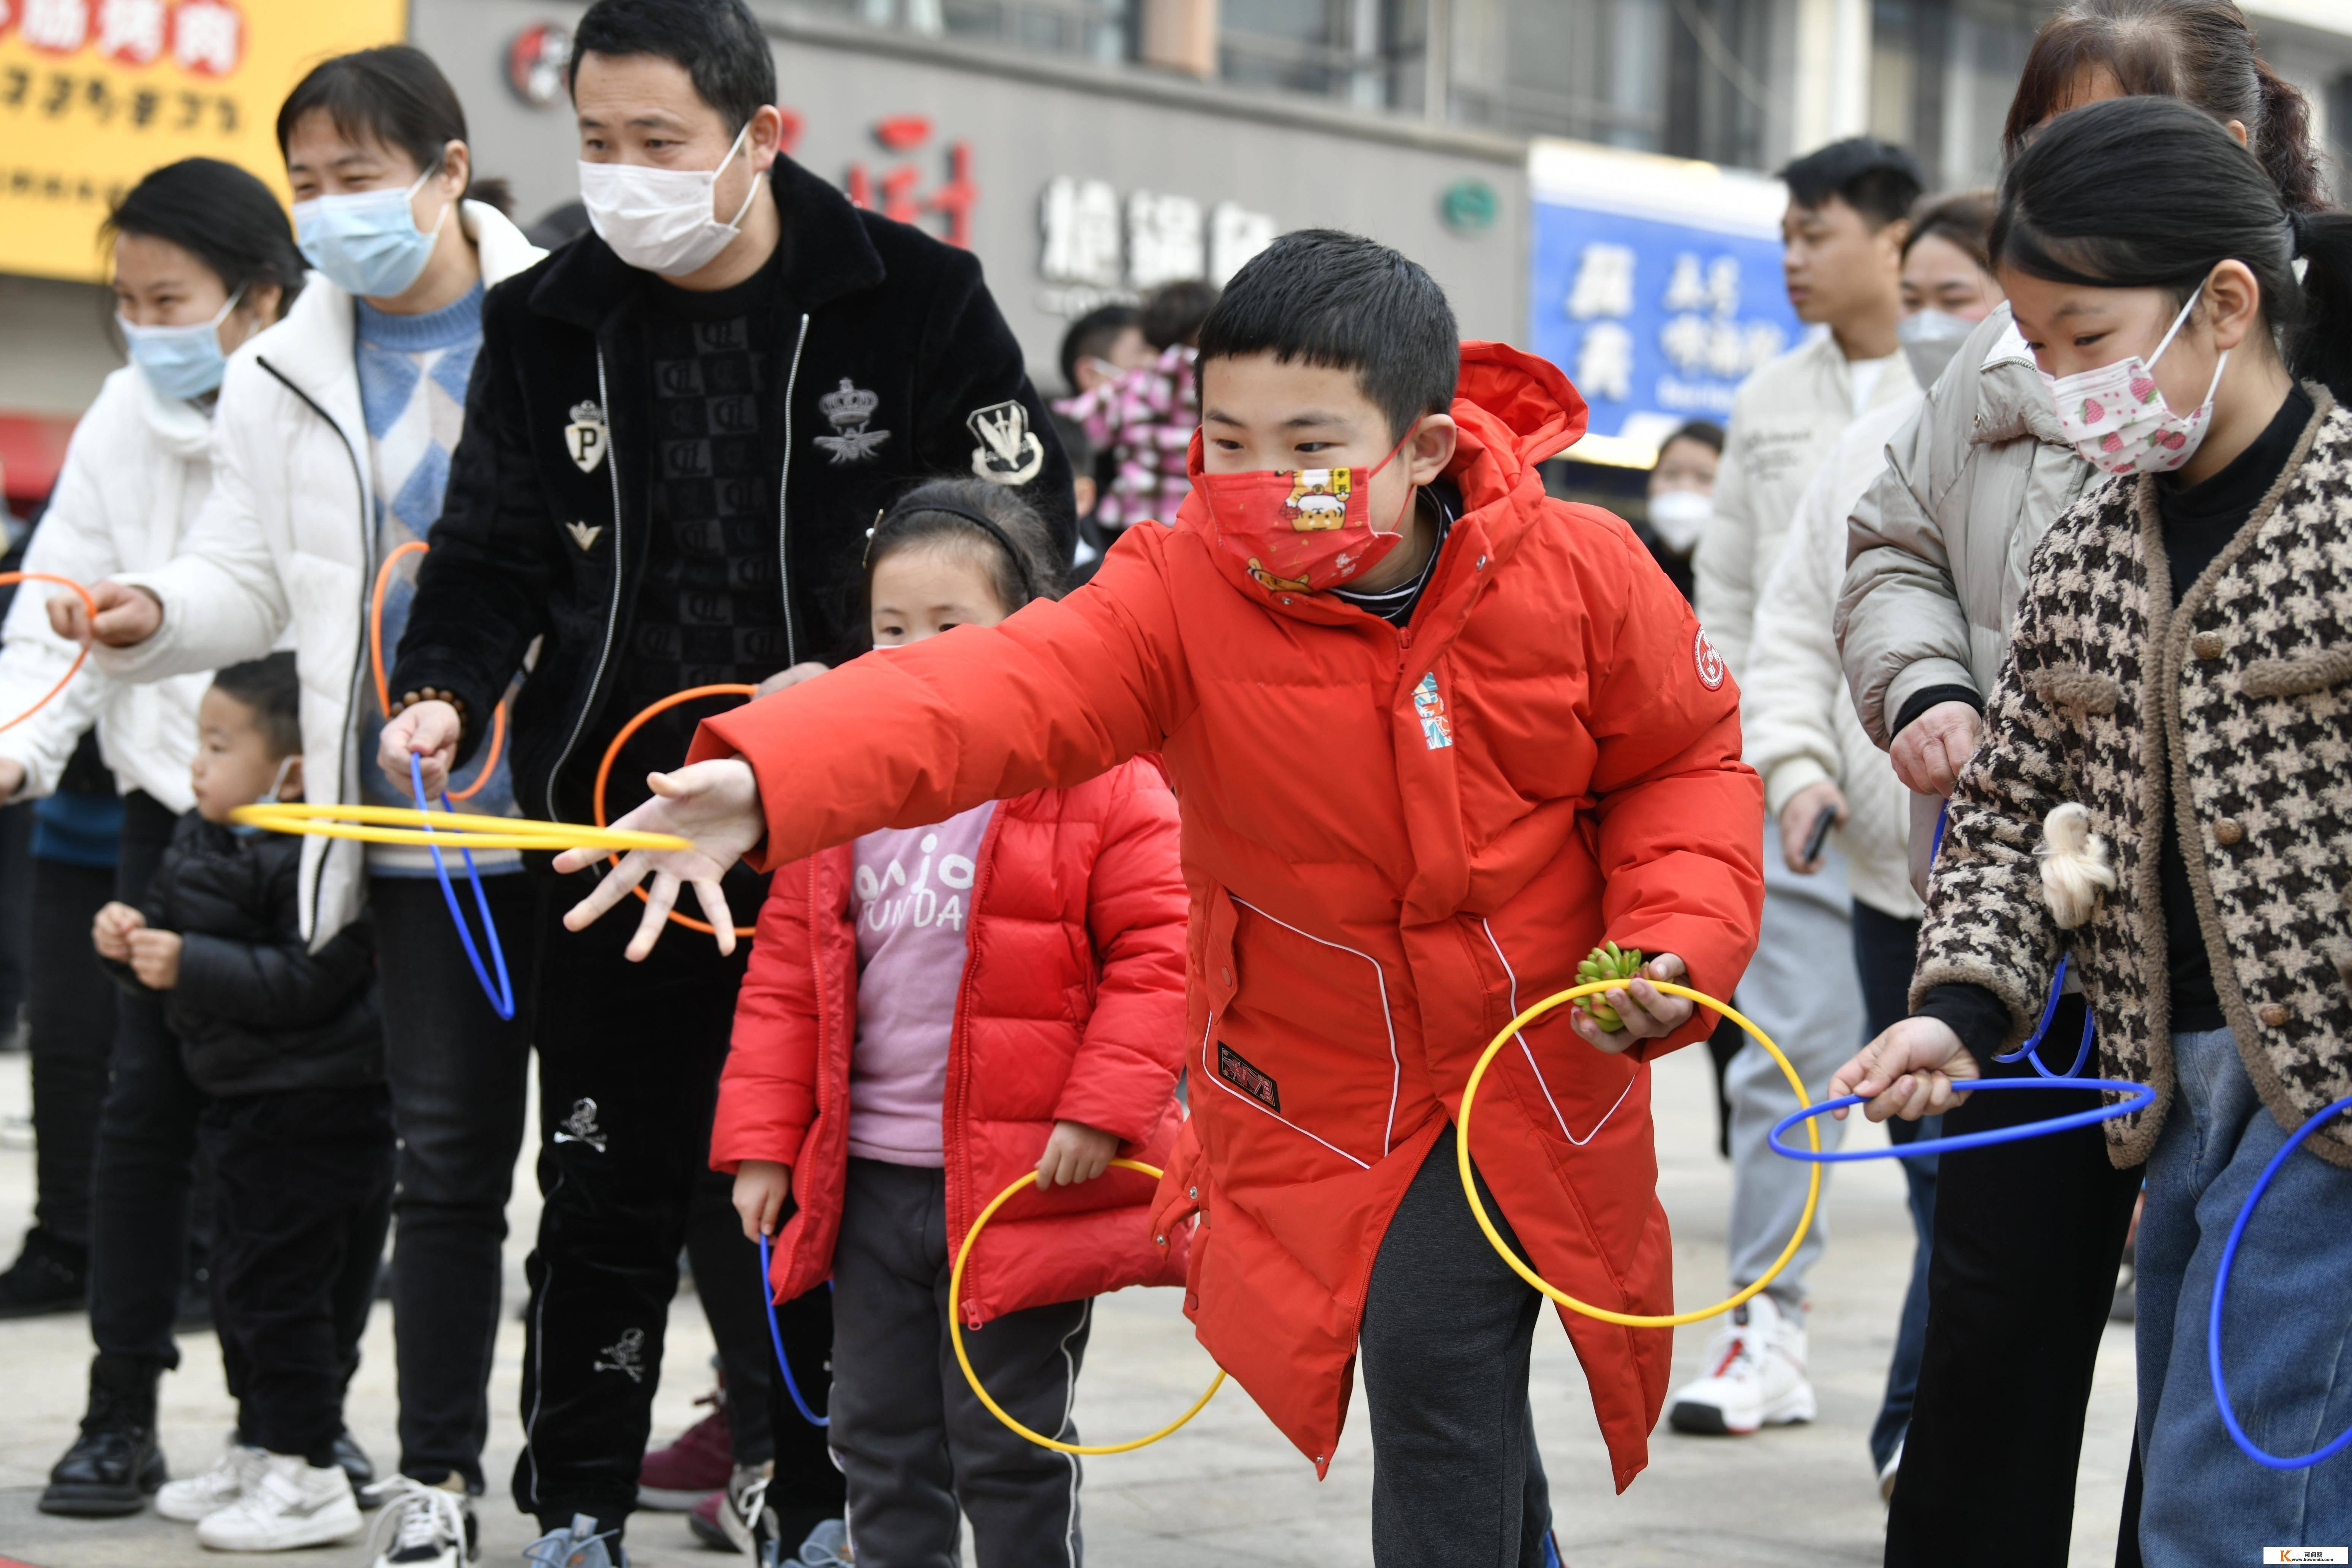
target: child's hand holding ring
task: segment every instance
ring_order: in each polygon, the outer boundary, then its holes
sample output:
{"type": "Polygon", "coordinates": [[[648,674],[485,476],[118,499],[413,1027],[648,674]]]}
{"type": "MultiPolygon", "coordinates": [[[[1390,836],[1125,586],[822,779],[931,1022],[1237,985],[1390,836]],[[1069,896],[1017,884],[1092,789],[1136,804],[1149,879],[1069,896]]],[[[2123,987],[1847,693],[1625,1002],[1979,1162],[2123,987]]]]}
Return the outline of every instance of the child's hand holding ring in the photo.
{"type": "Polygon", "coordinates": [[[1686,1025],[1696,1009],[1690,1000],[1657,991],[1649,982],[1686,983],[1686,967],[1677,956],[1668,953],[1654,957],[1630,983],[1599,994],[1615,1012],[1622,1026],[1607,1031],[1587,1012],[1580,1008],[1572,1012],[1571,1026],[1591,1046],[1612,1054],[1621,1053],[1636,1040],[1665,1037],[1686,1025]]]}
{"type": "Polygon", "coordinates": [[[1074,1184],[1090,1181],[1101,1175],[1117,1154],[1120,1141],[1115,1134],[1072,1121],[1058,1121],[1037,1166],[1037,1184],[1041,1191],[1051,1185],[1074,1184]]]}
{"type": "Polygon", "coordinates": [[[772,1236],[778,1226],[782,1206],[791,1190],[791,1168],[774,1162],[749,1159],[740,1162],[732,1192],[732,1204],[741,1219],[746,1238],[756,1243],[762,1235],[772,1236]]]}

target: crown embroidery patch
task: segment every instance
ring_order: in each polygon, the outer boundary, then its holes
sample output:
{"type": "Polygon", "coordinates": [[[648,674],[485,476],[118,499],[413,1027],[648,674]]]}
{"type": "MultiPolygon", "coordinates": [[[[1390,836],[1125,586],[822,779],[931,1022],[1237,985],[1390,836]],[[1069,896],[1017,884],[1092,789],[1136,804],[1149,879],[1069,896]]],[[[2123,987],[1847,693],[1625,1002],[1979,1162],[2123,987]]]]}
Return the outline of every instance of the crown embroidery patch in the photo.
{"type": "Polygon", "coordinates": [[[819,410],[833,427],[834,434],[813,437],[815,445],[830,453],[830,464],[837,466],[869,460],[890,437],[890,431],[868,429],[880,400],[877,393],[856,387],[849,378],[843,377],[835,390],[818,398],[819,410]]]}

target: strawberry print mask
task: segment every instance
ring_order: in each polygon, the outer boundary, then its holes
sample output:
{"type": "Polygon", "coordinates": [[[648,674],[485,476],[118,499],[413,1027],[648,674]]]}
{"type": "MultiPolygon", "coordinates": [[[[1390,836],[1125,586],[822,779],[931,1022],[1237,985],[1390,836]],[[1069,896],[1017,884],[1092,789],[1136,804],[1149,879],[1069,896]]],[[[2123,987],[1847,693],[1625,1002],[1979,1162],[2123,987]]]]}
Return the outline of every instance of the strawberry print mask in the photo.
{"type": "Polygon", "coordinates": [[[1191,482],[1208,506],[1219,547],[1269,592],[1318,592],[1347,584],[1382,559],[1402,541],[1402,525],[1413,493],[1385,529],[1375,525],[1369,513],[1371,479],[1396,457],[1420,425],[1418,421],[1381,462],[1370,468],[1204,473],[1198,443],[1189,467],[1191,482]]]}
{"type": "Polygon", "coordinates": [[[2062,378],[2042,374],[2064,435],[2084,459],[2110,475],[2171,472],[2187,463],[2210,425],[2219,380],[2229,355],[2226,350],[2220,357],[2202,404],[2186,416],[2171,412],[2155,381],[2151,369],[2174,339],[2197,301],[2194,295],[2176,318],[2153,354],[2144,361],[2136,353],[2110,364],[2062,378]]]}

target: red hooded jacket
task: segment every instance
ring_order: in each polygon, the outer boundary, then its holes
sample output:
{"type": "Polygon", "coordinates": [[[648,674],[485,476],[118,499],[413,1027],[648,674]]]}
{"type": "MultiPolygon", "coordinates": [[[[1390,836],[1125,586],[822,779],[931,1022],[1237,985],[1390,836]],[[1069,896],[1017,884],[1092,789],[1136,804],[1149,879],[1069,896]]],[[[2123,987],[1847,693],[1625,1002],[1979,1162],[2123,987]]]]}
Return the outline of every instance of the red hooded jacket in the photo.
{"type": "MultiPolygon", "coordinates": [[[[991,816],[977,858],[941,1117],[950,1256],[981,1207],[1037,1163],[1056,1120],[1072,1120],[1118,1135],[1125,1156],[1164,1164],[1179,1122],[1171,1088],[1183,1054],[1185,897],[1179,870],[1175,802],[1154,766],[1134,760],[1085,784],[1007,800],[991,816]]],[[[790,1166],[796,1208],[778,1233],[770,1279],[777,1301],[792,1300],[829,1278],[842,1210],[859,975],[849,847],[842,845],[778,871],[760,917],[715,1111],[710,1163],[726,1172],[753,1158],[790,1166]]],[[[1152,1240],[1148,1179],[1115,1170],[1092,1182],[1015,1197],[983,1231],[967,1271],[961,1303],[969,1328],[1010,1311],[1138,1285],[1180,1283],[1182,1255],[1152,1240]]]]}
{"type": "MultiPolygon", "coordinates": [[[[1727,994],[1752,952],[1761,908],[1760,781],[1741,763],[1737,690],[1683,601],[1623,521],[1546,498],[1536,466],[1582,433],[1584,405],[1556,367],[1498,344],[1465,343],[1454,416],[1461,437],[1450,470],[1465,503],[1407,629],[1330,596],[1263,589],[1220,550],[1196,491],[1172,529],[1129,528],[1088,587],[983,630],[963,630],[827,675],[704,723],[694,756],[740,754],[757,772],[769,831],[761,863],[782,863],[876,827],[933,822],[986,799],[1078,780],[1131,755],[1160,751],[1181,805],[1190,919],[1187,1044],[1191,1111],[1159,1198],[1156,1237],[1197,1206],[1186,1298],[1200,1340],[1321,1470],[1343,1426],[1365,1289],[1388,1218],[1458,1100],[1477,1052],[1524,1005],[1574,983],[1575,964],[1601,939],[1683,957],[1697,989],[1727,994]]],[[[1558,1014],[1529,1028],[1486,1081],[1473,1146],[1478,1165],[1538,1271],[1580,1299],[1636,1313],[1671,1310],[1671,1240],[1655,1193],[1646,1056],[1706,1036],[1705,1014],[1651,1050],[1609,1056],[1584,1044],[1558,1014]]],[[[1622,1489],[1642,1467],[1666,1388],[1671,1335],[1566,1315],[1622,1489]]]]}

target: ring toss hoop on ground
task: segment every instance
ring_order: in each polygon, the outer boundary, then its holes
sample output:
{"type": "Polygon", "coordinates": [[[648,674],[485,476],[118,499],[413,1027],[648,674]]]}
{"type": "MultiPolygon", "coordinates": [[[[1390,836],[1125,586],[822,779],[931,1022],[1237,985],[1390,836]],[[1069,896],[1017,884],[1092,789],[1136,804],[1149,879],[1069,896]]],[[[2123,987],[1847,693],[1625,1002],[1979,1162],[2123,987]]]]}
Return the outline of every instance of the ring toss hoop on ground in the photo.
{"type": "MultiPolygon", "coordinates": [[[[425,541],[412,540],[397,546],[388,553],[379,568],[370,599],[369,640],[373,679],[379,703],[378,712],[388,715],[391,706],[382,642],[382,620],[384,599],[395,563],[407,554],[427,552],[431,547],[425,541]]],[[[485,786],[496,770],[504,742],[507,721],[507,703],[502,699],[494,709],[492,730],[474,783],[461,790],[445,793],[445,802],[470,800],[485,786]]]]}
{"type": "MultiPolygon", "coordinates": [[[[621,728],[608,744],[596,773],[592,797],[594,822],[600,827],[606,826],[605,794],[609,775],[623,746],[647,721],[669,709],[696,699],[720,696],[756,697],[757,686],[734,683],[720,683],[690,688],[667,696],[647,706],[621,728]]],[[[667,919],[677,925],[705,934],[715,934],[712,925],[672,909],[667,919]]],[[[751,939],[756,933],[756,927],[736,926],[733,932],[738,939],[751,939]]],[[[643,903],[647,896],[642,884],[632,886],[631,892],[643,903]]]]}
{"type": "MultiPolygon", "coordinates": [[[[997,1194],[972,1223],[957,1252],[950,1278],[947,1309],[954,1353],[968,1383],[986,1408],[1009,1429],[1038,1447],[1070,1455],[1095,1456],[1131,1452],[1160,1440],[1184,1426],[1206,1405],[1227,1376],[1221,1367],[1204,1392],[1174,1420],[1144,1436],[1116,1444],[1069,1444],[1033,1431],[1013,1417],[987,1393],[971,1363],[964,1345],[959,1305],[961,1281],[972,1247],[983,1227],[1006,1202],[1036,1181],[1034,1174],[1024,1174],[997,1194]]],[[[1164,1173],[1160,1168],[1132,1159],[1114,1158],[1108,1166],[1134,1171],[1157,1180],[1164,1173]]]]}
{"type": "MultiPolygon", "coordinates": [[[[1621,978],[1582,984],[1542,999],[1507,1023],[1483,1051],[1465,1083],[1456,1120],[1456,1150],[1461,1183],[1476,1223],[1493,1247],[1519,1277],[1561,1307],[1598,1320],[1631,1327],[1671,1327],[1703,1321],[1733,1310],[1762,1291],[1793,1258],[1814,1216],[1821,1191],[1821,1167],[1814,1166],[1801,1221],[1781,1253],[1758,1279],[1720,1303],[1691,1311],[1655,1315],[1624,1313],[1583,1302],[1549,1283],[1521,1260],[1498,1233],[1476,1191],[1470,1150],[1472,1110],[1475,1093],[1491,1061],[1527,1026],[1557,1007],[1610,990],[1625,988],[1631,982],[1621,978]]],[[[1647,979],[1655,991],[1686,998],[1733,1021],[1773,1057],[1803,1107],[1811,1105],[1797,1072],[1776,1043],[1759,1027],[1726,1003],[1685,985],[1647,979]]],[[[1818,1149],[1818,1132],[1809,1125],[1807,1131],[1818,1149]]]]}
{"type": "Polygon", "coordinates": [[[1807,1122],[1822,1114],[1867,1102],[1863,1096],[1850,1095],[1805,1108],[1776,1123],[1767,1134],[1771,1151],[1788,1158],[1822,1163],[1891,1158],[1917,1158],[1942,1152],[2023,1141],[2129,1115],[2153,1104],[2156,1093],[2150,1086],[2127,1080],[2050,1075],[2038,1078],[1955,1080],[1956,1089],[1964,1093],[2007,1089],[2076,1089],[2123,1093],[2129,1098],[2108,1105],[2034,1122],[1877,1148],[1851,1151],[1821,1152],[1816,1139],[1811,1151],[1783,1145],[1780,1135],[1801,1121],[1807,1122]]]}
{"type": "Polygon", "coordinates": [[[2273,1176],[2308,1136],[2336,1115],[2352,1109],[2352,1095],[2335,1101],[2303,1122],[2269,1160],[2251,1190],[2231,1230],[2219,1262],[2209,1315],[2207,1340],[2210,1379],[2221,1416],[2231,1437],[2246,1456],[2265,1468],[2284,1471],[2310,1468],[2352,1446],[2352,1427],[2310,1454],[2289,1458],[2273,1456],[2254,1444],[2235,1415],[2225,1384],[2221,1357],[2221,1322],[2231,1271],[2239,1245],[2259,1202],[2273,1176]]]}
{"type": "MultiPolygon", "coordinates": [[[[69,578],[50,574],[22,572],[0,573],[0,586],[34,582],[53,584],[70,589],[81,599],[93,624],[98,614],[94,597],[87,587],[69,578]]],[[[0,724],[0,731],[10,729],[28,719],[64,690],[87,660],[90,647],[86,643],[79,649],[65,674],[45,693],[27,709],[0,724]]]]}

